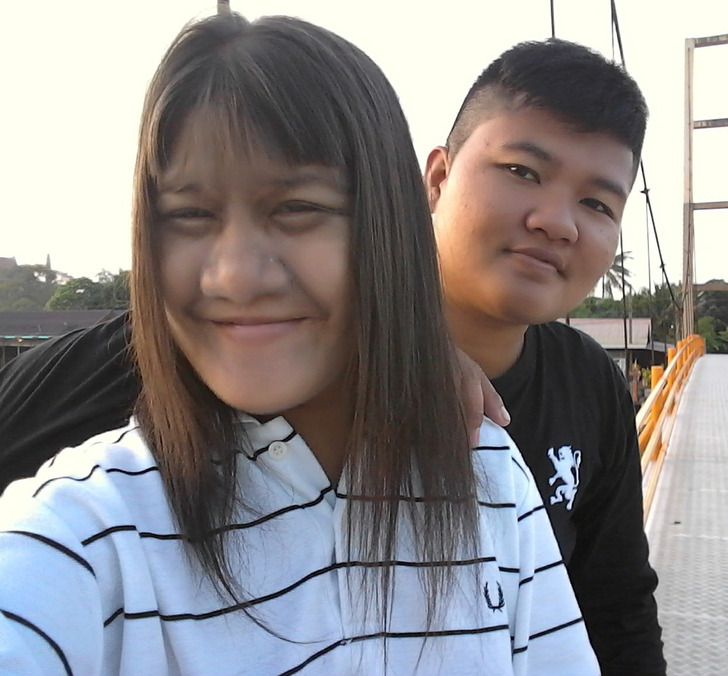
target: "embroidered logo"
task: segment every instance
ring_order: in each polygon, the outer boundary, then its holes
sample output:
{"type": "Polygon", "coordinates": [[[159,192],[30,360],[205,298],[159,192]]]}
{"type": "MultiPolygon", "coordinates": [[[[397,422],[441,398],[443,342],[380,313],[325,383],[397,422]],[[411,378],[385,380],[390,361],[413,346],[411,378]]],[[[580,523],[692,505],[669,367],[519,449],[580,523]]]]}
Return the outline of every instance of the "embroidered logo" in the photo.
{"type": "Polygon", "coordinates": [[[504,594],[500,583],[496,581],[497,588],[498,602],[494,604],[490,596],[488,583],[486,582],[483,590],[486,601],[488,608],[494,611],[498,611],[502,612],[505,604],[504,594]]]}
{"type": "Polygon", "coordinates": [[[561,446],[556,452],[553,447],[548,450],[548,456],[554,466],[555,474],[549,478],[549,485],[553,486],[558,481],[562,482],[555,489],[554,494],[550,498],[550,504],[552,505],[566,501],[566,509],[571,511],[579,484],[579,469],[581,461],[581,450],[572,450],[571,446],[561,446]]]}

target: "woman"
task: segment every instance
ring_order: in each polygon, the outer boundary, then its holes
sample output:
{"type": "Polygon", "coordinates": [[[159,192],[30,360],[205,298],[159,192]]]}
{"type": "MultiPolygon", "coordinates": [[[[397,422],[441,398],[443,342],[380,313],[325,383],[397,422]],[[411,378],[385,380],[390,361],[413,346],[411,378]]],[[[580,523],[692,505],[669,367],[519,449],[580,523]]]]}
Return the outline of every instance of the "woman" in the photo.
{"type": "Polygon", "coordinates": [[[444,328],[433,238],[415,155],[397,98],[381,72],[361,51],[325,30],[291,18],[269,18],[250,24],[237,15],[220,15],[187,27],[175,40],[150,85],[143,113],[135,185],[132,297],[132,343],[142,388],[134,420],[125,428],[99,436],[49,462],[34,479],[13,483],[0,500],[0,669],[11,673],[68,674],[588,674],[599,673],[531,476],[504,431],[485,422],[477,451],[471,453],[454,383],[451,349],[444,328]]]}

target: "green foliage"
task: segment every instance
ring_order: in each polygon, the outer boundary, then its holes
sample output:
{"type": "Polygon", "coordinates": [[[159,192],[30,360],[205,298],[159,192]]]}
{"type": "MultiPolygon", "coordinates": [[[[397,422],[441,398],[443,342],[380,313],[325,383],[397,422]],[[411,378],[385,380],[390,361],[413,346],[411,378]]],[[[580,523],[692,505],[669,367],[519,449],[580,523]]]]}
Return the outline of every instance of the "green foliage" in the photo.
{"type": "Polygon", "coordinates": [[[107,271],[103,271],[97,275],[97,282],[85,277],[75,278],[64,284],[58,286],[45,307],[49,310],[81,310],[126,308],[129,304],[129,271],[121,271],[117,274],[113,274],[107,271]]]}
{"type": "MultiPolygon", "coordinates": [[[[695,299],[696,311],[696,317],[695,332],[705,339],[706,351],[710,353],[728,353],[728,291],[700,291],[695,299]]],[[[724,280],[712,279],[708,283],[715,282],[725,283],[724,280]]]]}
{"type": "MultiPolygon", "coordinates": [[[[654,340],[675,344],[676,340],[676,329],[680,312],[673,303],[667,283],[655,286],[651,293],[645,288],[630,296],[632,316],[637,317],[651,317],[654,340]]],[[[680,285],[672,284],[672,294],[678,303],[682,303],[682,290],[680,285]]]]}
{"type": "MultiPolygon", "coordinates": [[[[717,336],[728,329],[728,292],[724,291],[701,291],[696,299],[697,313],[698,317],[710,317],[714,318],[714,330],[717,336]]],[[[724,280],[716,280],[714,279],[709,282],[724,282],[724,280]]]]}
{"type": "Polygon", "coordinates": [[[622,317],[624,313],[623,304],[621,300],[615,300],[611,298],[600,298],[591,296],[585,299],[582,303],[569,313],[571,317],[580,318],[615,318],[622,317]]]}
{"type": "Polygon", "coordinates": [[[706,345],[706,352],[711,353],[728,353],[728,331],[717,331],[716,326],[717,320],[711,316],[704,316],[698,318],[695,330],[705,341],[706,345]]]}
{"type": "MultiPolygon", "coordinates": [[[[653,338],[657,341],[662,341],[674,344],[677,313],[666,284],[656,286],[651,295],[646,288],[627,296],[627,315],[634,317],[650,317],[652,321],[653,338]]],[[[622,318],[625,313],[625,306],[622,300],[617,300],[607,297],[602,298],[590,297],[586,299],[569,314],[576,318],[622,318]]],[[[679,285],[673,285],[672,289],[675,297],[678,301],[682,298],[679,285]]]]}
{"type": "Polygon", "coordinates": [[[54,292],[57,273],[41,265],[20,265],[4,272],[0,278],[0,311],[25,311],[42,310],[54,292]]]}
{"type": "Polygon", "coordinates": [[[623,281],[625,291],[629,293],[634,290],[629,280],[632,275],[631,271],[626,266],[626,261],[632,258],[630,250],[625,252],[617,254],[609,268],[605,273],[601,281],[601,292],[602,298],[613,298],[615,289],[619,291],[621,296],[623,281]]]}

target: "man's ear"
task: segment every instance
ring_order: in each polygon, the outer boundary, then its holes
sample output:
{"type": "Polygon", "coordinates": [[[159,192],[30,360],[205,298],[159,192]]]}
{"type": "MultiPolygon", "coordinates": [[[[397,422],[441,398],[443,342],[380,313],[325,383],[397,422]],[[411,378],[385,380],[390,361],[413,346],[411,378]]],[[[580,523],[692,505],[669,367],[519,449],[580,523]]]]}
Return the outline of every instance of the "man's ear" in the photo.
{"type": "Polygon", "coordinates": [[[448,176],[450,167],[448,149],[443,146],[436,146],[429,154],[426,163],[424,178],[428,201],[431,213],[435,211],[440,195],[448,176]]]}

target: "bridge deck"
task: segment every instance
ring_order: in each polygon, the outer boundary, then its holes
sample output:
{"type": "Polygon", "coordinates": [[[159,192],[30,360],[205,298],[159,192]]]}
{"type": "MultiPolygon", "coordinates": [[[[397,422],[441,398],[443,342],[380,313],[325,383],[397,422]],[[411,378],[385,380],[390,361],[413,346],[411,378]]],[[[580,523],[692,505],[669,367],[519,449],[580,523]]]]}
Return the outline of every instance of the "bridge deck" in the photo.
{"type": "Polygon", "coordinates": [[[697,361],[682,397],[647,529],[651,547],[651,560],[660,577],[657,598],[664,637],[669,676],[714,676],[728,673],[728,355],[705,355],[697,361]]]}

